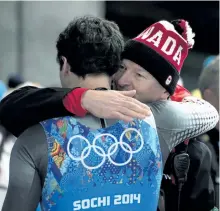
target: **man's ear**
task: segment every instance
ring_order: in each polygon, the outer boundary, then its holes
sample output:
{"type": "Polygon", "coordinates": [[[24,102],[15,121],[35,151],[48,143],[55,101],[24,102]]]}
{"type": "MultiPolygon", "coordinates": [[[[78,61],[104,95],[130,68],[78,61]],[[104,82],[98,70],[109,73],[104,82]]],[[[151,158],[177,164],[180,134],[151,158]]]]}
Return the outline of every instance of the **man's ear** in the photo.
{"type": "Polygon", "coordinates": [[[63,62],[63,66],[62,66],[61,70],[64,71],[65,74],[68,74],[70,70],[70,66],[66,58],[67,57],[62,56],[61,58],[63,62]]]}

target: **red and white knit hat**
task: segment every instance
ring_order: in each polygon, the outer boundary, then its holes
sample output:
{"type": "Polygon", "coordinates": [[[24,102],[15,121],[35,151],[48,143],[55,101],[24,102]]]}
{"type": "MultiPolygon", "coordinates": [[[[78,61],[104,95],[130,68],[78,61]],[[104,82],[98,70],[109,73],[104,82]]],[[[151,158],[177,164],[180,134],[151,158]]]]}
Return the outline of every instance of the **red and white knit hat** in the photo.
{"type": "Polygon", "coordinates": [[[177,20],[170,22],[163,20],[152,25],[145,30],[139,35],[132,39],[127,41],[124,52],[122,54],[122,58],[131,60],[141,66],[154,76],[158,81],[171,95],[173,94],[179,79],[180,72],[184,62],[188,54],[188,50],[193,47],[195,34],[193,32],[187,21],[183,20],[177,20]]]}

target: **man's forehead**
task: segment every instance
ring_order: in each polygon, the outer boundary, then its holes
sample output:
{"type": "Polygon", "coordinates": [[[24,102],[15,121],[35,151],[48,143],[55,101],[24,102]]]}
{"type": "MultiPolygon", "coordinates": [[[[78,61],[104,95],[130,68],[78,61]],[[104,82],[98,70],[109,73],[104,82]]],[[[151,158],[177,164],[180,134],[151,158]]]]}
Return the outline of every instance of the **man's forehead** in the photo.
{"type": "Polygon", "coordinates": [[[130,69],[131,67],[133,70],[147,72],[145,69],[136,63],[130,60],[125,59],[123,60],[127,67],[128,65],[130,69]]]}

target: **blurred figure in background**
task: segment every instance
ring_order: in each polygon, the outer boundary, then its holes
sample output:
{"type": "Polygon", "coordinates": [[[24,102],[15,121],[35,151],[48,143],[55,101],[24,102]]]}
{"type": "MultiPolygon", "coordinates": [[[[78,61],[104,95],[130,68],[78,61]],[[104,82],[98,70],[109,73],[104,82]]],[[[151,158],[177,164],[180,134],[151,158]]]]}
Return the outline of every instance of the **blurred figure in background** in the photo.
{"type": "MultiPolygon", "coordinates": [[[[214,60],[212,57],[212,60],[203,70],[199,78],[199,88],[201,92],[202,97],[207,101],[213,105],[217,110],[219,113],[219,54],[214,60]]],[[[215,192],[216,204],[219,208],[219,123],[218,123],[215,128],[200,137],[200,140],[206,144],[209,148],[211,152],[212,156],[211,174],[213,182],[215,187],[215,192]]]]}
{"type": "MultiPolygon", "coordinates": [[[[2,154],[5,140],[7,139],[8,135],[8,133],[6,129],[0,124],[0,186],[1,184],[1,168],[2,154]]],[[[6,91],[7,93],[7,88],[6,84],[2,81],[0,81],[0,100],[2,100],[3,96],[4,98],[6,91]]]]}
{"type": "Polygon", "coordinates": [[[206,57],[203,63],[203,69],[207,67],[216,57],[217,56],[212,55],[207,57],[206,57]]]}
{"type": "Polygon", "coordinates": [[[4,95],[7,91],[7,87],[4,82],[0,80],[0,101],[2,99],[4,95]]]}
{"type": "Polygon", "coordinates": [[[8,81],[8,87],[11,89],[15,88],[21,84],[24,83],[25,80],[24,80],[22,76],[19,75],[21,74],[11,74],[10,76],[9,74],[8,81]]]}
{"type": "MultiPolygon", "coordinates": [[[[208,56],[203,62],[203,66],[202,64],[203,69],[209,65],[216,57],[217,56],[215,56],[211,55],[213,56],[208,56]]],[[[200,98],[202,98],[201,92],[199,88],[197,88],[191,91],[191,92],[193,96],[200,98]]]]}

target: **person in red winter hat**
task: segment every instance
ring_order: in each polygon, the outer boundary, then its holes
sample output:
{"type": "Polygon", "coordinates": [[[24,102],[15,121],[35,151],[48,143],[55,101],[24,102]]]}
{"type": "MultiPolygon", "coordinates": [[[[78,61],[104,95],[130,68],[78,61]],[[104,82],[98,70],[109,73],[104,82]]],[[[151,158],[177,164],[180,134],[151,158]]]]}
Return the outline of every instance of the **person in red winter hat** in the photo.
{"type": "Polygon", "coordinates": [[[134,89],[137,91],[136,98],[142,102],[150,102],[162,99],[166,99],[173,94],[180,76],[181,69],[188,54],[189,49],[193,48],[195,35],[193,32],[187,21],[183,20],[177,20],[170,22],[163,20],[153,24],[136,37],[127,41],[124,52],[122,54],[122,67],[115,77],[118,90],[127,90],[134,89]]]}

